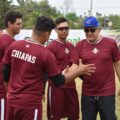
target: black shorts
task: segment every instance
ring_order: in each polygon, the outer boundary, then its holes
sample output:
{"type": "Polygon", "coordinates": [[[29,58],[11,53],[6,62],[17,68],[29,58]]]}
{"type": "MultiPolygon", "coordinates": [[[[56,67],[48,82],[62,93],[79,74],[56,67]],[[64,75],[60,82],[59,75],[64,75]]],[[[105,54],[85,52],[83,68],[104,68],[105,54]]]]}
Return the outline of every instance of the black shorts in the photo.
{"type": "Polygon", "coordinates": [[[101,119],[102,120],[117,120],[117,118],[115,112],[115,98],[114,94],[113,96],[89,96],[82,95],[81,103],[82,119],[83,120],[96,120],[97,115],[98,111],[101,119]]]}

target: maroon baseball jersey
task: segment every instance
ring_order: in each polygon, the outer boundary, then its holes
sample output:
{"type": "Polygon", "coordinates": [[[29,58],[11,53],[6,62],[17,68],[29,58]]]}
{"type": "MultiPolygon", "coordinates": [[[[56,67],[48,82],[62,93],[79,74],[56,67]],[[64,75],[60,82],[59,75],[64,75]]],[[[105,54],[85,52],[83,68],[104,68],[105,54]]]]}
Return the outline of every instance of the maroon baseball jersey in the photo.
{"type": "MultiPolygon", "coordinates": [[[[57,61],[57,63],[59,67],[61,70],[61,71],[65,69],[67,66],[68,65],[70,65],[70,60],[69,62],[71,53],[72,49],[73,51],[74,46],[69,42],[64,43],[57,40],[54,40],[54,41],[46,47],[54,54],[57,61]]],[[[67,88],[71,88],[75,87],[75,81],[73,81],[68,84],[61,87],[67,88]]]]}
{"type": "Polygon", "coordinates": [[[51,77],[56,75],[60,73],[60,71],[57,66],[56,60],[53,54],[43,46],[36,42],[31,41],[29,40],[25,40],[27,41],[21,40],[23,41],[17,41],[12,44],[11,45],[5,55],[3,62],[6,64],[10,64],[12,69],[11,70],[10,78],[8,86],[8,104],[14,107],[25,108],[38,108],[41,104],[44,87],[44,77],[48,72],[48,76],[51,77]]]}
{"type": "MultiPolygon", "coordinates": [[[[70,119],[75,120],[79,119],[79,105],[78,96],[76,88],[75,81],[72,81],[72,82],[68,84],[61,87],[57,87],[52,84],[49,81],[48,89],[48,93],[47,98],[48,96],[47,103],[47,115],[48,119],[61,120],[59,119],[69,117],[70,119]]],[[[65,69],[67,65],[70,65],[69,59],[70,60],[71,51],[73,50],[74,46],[69,42],[64,43],[57,40],[54,40],[51,44],[47,46],[47,47],[55,56],[58,65],[61,70],[61,71],[65,69]]]]}
{"type": "Polygon", "coordinates": [[[86,39],[81,41],[77,44],[75,49],[74,49],[72,54],[71,57],[71,61],[75,63],[77,63],[80,57],[82,60],[83,64],[88,64],[90,63],[95,64],[96,68],[96,69],[95,73],[90,76],[85,75],[83,79],[83,83],[82,90],[83,95],[94,96],[99,96],[114,95],[115,93],[115,74],[113,66],[113,62],[116,62],[120,60],[119,51],[117,46],[115,40],[109,38],[103,37],[97,44],[93,44],[89,43],[86,39]]]}
{"type": "Polygon", "coordinates": [[[6,51],[6,50],[10,44],[14,41],[14,39],[8,35],[4,33],[3,32],[0,36],[0,98],[5,97],[6,96],[6,92],[3,80],[2,73],[2,59],[6,51]]]}

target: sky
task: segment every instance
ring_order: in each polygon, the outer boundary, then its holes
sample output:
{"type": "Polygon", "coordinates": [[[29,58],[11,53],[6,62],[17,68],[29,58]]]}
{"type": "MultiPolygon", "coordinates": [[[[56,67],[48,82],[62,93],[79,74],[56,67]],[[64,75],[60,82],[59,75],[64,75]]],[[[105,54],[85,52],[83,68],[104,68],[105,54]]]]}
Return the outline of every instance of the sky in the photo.
{"type": "MultiPolygon", "coordinates": [[[[70,6],[70,10],[68,11],[72,12],[76,12],[77,15],[88,15],[88,10],[90,10],[91,2],[92,1],[93,5],[92,3],[92,12],[94,16],[96,12],[102,13],[101,14],[106,16],[111,14],[115,14],[120,15],[120,0],[76,0],[71,0],[72,2],[70,6]]],[[[65,13],[64,1],[66,0],[48,0],[49,4],[54,7],[55,7],[63,13],[65,13]]],[[[36,1],[38,2],[42,0],[34,0],[32,1],[36,1]]],[[[16,0],[13,0],[15,4],[16,4],[16,0]]]]}

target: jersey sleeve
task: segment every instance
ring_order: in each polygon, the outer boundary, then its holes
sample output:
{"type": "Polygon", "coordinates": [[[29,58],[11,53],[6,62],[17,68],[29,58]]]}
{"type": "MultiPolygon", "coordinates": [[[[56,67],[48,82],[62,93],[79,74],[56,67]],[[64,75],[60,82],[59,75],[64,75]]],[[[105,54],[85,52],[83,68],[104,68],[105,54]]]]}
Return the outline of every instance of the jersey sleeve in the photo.
{"type": "Polygon", "coordinates": [[[8,48],[6,51],[2,61],[4,64],[9,64],[10,66],[11,62],[11,57],[13,46],[14,43],[12,43],[8,48]]]}
{"type": "Polygon", "coordinates": [[[46,66],[48,74],[48,77],[52,77],[60,73],[61,72],[57,65],[57,62],[55,56],[49,51],[48,55],[47,56],[47,60],[46,58],[47,62],[46,60],[46,66]]]}
{"type": "Polygon", "coordinates": [[[113,43],[112,50],[113,48],[112,53],[112,57],[114,62],[116,62],[120,60],[120,52],[118,47],[115,41],[113,41],[113,43]]]}
{"type": "Polygon", "coordinates": [[[45,47],[52,52],[53,54],[54,52],[54,48],[51,42],[48,46],[45,47]]]}
{"type": "Polygon", "coordinates": [[[0,39],[0,61],[2,59],[3,55],[3,43],[1,37],[0,39]]]}
{"type": "Polygon", "coordinates": [[[74,48],[71,53],[70,60],[71,63],[78,64],[79,63],[80,53],[79,55],[80,47],[80,43],[78,43],[74,48]]]}

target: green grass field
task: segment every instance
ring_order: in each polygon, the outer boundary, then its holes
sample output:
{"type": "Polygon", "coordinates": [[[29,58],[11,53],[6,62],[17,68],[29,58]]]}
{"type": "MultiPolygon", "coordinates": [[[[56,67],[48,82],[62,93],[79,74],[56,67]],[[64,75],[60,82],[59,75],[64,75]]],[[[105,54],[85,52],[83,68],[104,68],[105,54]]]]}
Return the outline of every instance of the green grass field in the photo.
{"type": "MultiPolygon", "coordinates": [[[[120,120],[120,98],[116,97],[116,110],[117,120],[120,120]]],[[[77,79],[76,80],[76,84],[79,97],[79,102],[81,98],[81,86],[82,82],[79,78],[77,79]]],[[[43,104],[43,120],[47,120],[46,115],[46,99],[45,102],[43,104]]],[[[120,84],[117,78],[116,79],[116,94],[118,90],[118,88],[120,88],[120,84]]],[[[97,116],[97,120],[100,120],[99,115],[97,116]]],[[[81,118],[81,111],[80,113],[80,118],[81,118]]],[[[68,120],[66,119],[60,119],[63,120],[68,120]]],[[[47,93],[46,91],[45,93],[47,93]]],[[[80,119],[80,120],[81,120],[81,119],[80,119]]]]}

